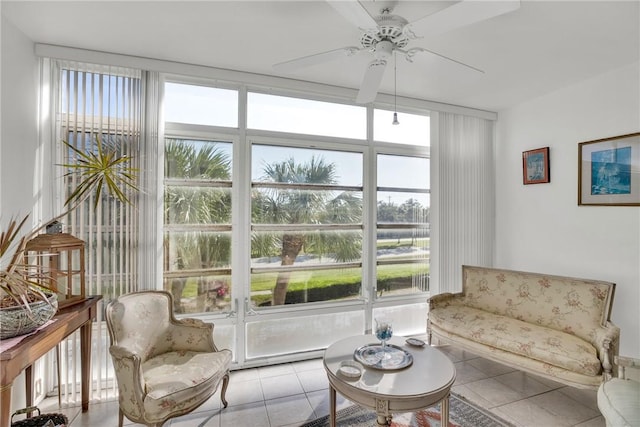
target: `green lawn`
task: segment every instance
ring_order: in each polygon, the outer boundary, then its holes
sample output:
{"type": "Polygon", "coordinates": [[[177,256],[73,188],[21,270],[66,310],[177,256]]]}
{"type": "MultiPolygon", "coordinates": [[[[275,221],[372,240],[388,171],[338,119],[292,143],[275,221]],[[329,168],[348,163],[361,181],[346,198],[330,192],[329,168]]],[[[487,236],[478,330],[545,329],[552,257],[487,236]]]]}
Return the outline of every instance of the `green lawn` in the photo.
{"type": "MultiPolygon", "coordinates": [[[[287,292],[293,293],[302,291],[307,292],[314,289],[327,288],[341,286],[345,288],[354,289],[354,285],[360,286],[362,278],[361,268],[346,268],[342,269],[309,271],[292,271],[287,292]]],[[[429,267],[422,264],[407,264],[377,266],[377,279],[379,284],[394,283],[400,283],[404,279],[409,279],[416,274],[429,274],[429,267]]],[[[251,286],[252,300],[270,300],[270,292],[274,289],[278,273],[254,273],[251,278],[251,286]]],[[[377,244],[377,250],[389,250],[412,246],[429,247],[429,238],[414,239],[408,238],[379,240],[377,244]]],[[[183,292],[183,297],[197,297],[197,278],[190,278],[187,283],[183,292]]],[[[397,260],[403,259],[413,259],[412,255],[393,257],[397,260]]],[[[228,276],[223,277],[210,277],[214,279],[231,280],[228,276]]],[[[330,295],[336,292],[331,290],[330,295]]]]}
{"type": "MultiPolygon", "coordinates": [[[[361,282],[361,270],[358,268],[348,268],[350,269],[292,272],[288,289],[291,291],[330,286],[337,283],[344,284],[352,284],[361,282]]],[[[428,271],[423,264],[406,264],[402,265],[394,265],[378,266],[377,272],[378,280],[383,280],[393,278],[409,277],[415,274],[424,273],[428,271]]],[[[256,292],[268,290],[271,291],[276,284],[277,273],[260,273],[252,276],[251,287],[251,292],[256,292]]]]}
{"type": "Polygon", "coordinates": [[[376,246],[378,250],[382,250],[395,249],[403,247],[410,247],[415,246],[420,247],[424,247],[428,248],[430,244],[430,238],[418,238],[414,239],[408,238],[402,238],[398,240],[396,239],[388,239],[378,240],[376,246]]]}

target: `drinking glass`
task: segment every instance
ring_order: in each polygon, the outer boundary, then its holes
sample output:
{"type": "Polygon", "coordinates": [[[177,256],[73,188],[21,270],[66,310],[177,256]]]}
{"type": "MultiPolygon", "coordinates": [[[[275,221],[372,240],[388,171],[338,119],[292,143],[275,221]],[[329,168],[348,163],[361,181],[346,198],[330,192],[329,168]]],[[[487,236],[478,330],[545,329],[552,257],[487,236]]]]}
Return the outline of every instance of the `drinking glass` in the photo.
{"type": "Polygon", "coordinates": [[[383,357],[387,358],[386,352],[387,346],[386,341],[392,337],[393,332],[391,319],[382,317],[373,319],[375,320],[375,334],[377,338],[381,341],[382,345],[383,357]]]}

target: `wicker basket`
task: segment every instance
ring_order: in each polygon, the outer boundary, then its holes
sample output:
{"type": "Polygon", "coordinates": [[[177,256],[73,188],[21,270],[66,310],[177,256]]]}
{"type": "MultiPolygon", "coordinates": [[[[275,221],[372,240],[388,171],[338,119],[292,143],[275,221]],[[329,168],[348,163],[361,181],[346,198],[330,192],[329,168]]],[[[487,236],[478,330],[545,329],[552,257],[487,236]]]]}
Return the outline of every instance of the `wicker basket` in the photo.
{"type": "Polygon", "coordinates": [[[41,414],[39,408],[33,406],[18,410],[11,415],[11,427],[44,427],[50,421],[52,422],[54,427],[66,427],[68,424],[68,420],[66,416],[58,413],[46,414],[41,414]],[[22,414],[28,414],[35,411],[39,414],[29,418],[22,419],[24,420],[13,421],[14,416],[22,414]]]}

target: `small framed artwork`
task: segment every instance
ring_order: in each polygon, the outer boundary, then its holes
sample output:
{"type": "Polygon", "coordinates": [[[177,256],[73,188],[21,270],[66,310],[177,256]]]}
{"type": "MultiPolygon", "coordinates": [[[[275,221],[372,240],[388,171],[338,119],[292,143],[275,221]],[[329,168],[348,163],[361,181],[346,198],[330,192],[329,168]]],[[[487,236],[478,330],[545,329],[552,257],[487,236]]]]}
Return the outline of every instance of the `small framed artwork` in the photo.
{"type": "Polygon", "coordinates": [[[523,152],[523,156],[522,160],[523,164],[523,184],[529,184],[550,183],[549,153],[549,147],[536,149],[523,152]]]}
{"type": "Polygon", "coordinates": [[[578,205],[621,206],[640,206],[640,133],[634,133],[614,137],[579,143],[578,162],[578,205]]]}

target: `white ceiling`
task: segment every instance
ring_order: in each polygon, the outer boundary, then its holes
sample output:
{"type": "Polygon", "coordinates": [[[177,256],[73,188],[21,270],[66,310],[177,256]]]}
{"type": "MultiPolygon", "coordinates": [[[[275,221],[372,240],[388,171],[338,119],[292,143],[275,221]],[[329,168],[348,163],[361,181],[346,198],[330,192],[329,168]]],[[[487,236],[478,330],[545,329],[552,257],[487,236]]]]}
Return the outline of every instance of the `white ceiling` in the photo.
{"type": "MultiPolygon", "coordinates": [[[[272,75],[278,75],[272,69],[272,64],[359,43],[360,31],[323,0],[292,1],[94,1],[67,2],[57,1],[3,1],[1,5],[2,14],[33,41],[124,54],[272,75]]],[[[399,58],[397,65],[397,95],[497,111],[571,84],[638,61],[640,56],[640,1],[552,1],[522,0],[520,8],[513,12],[426,39],[413,40],[408,47],[423,47],[481,69],[486,73],[469,76],[443,70],[417,59],[412,64],[399,58]]],[[[366,55],[357,55],[281,76],[357,89],[370,58],[366,55]]],[[[450,2],[432,1],[399,1],[393,12],[412,22],[437,11],[450,2]]],[[[382,81],[381,92],[392,94],[394,90],[393,67],[389,66],[382,81]]],[[[378,6],[369,1],[362,1],[372,12],[378,6]]]]}

